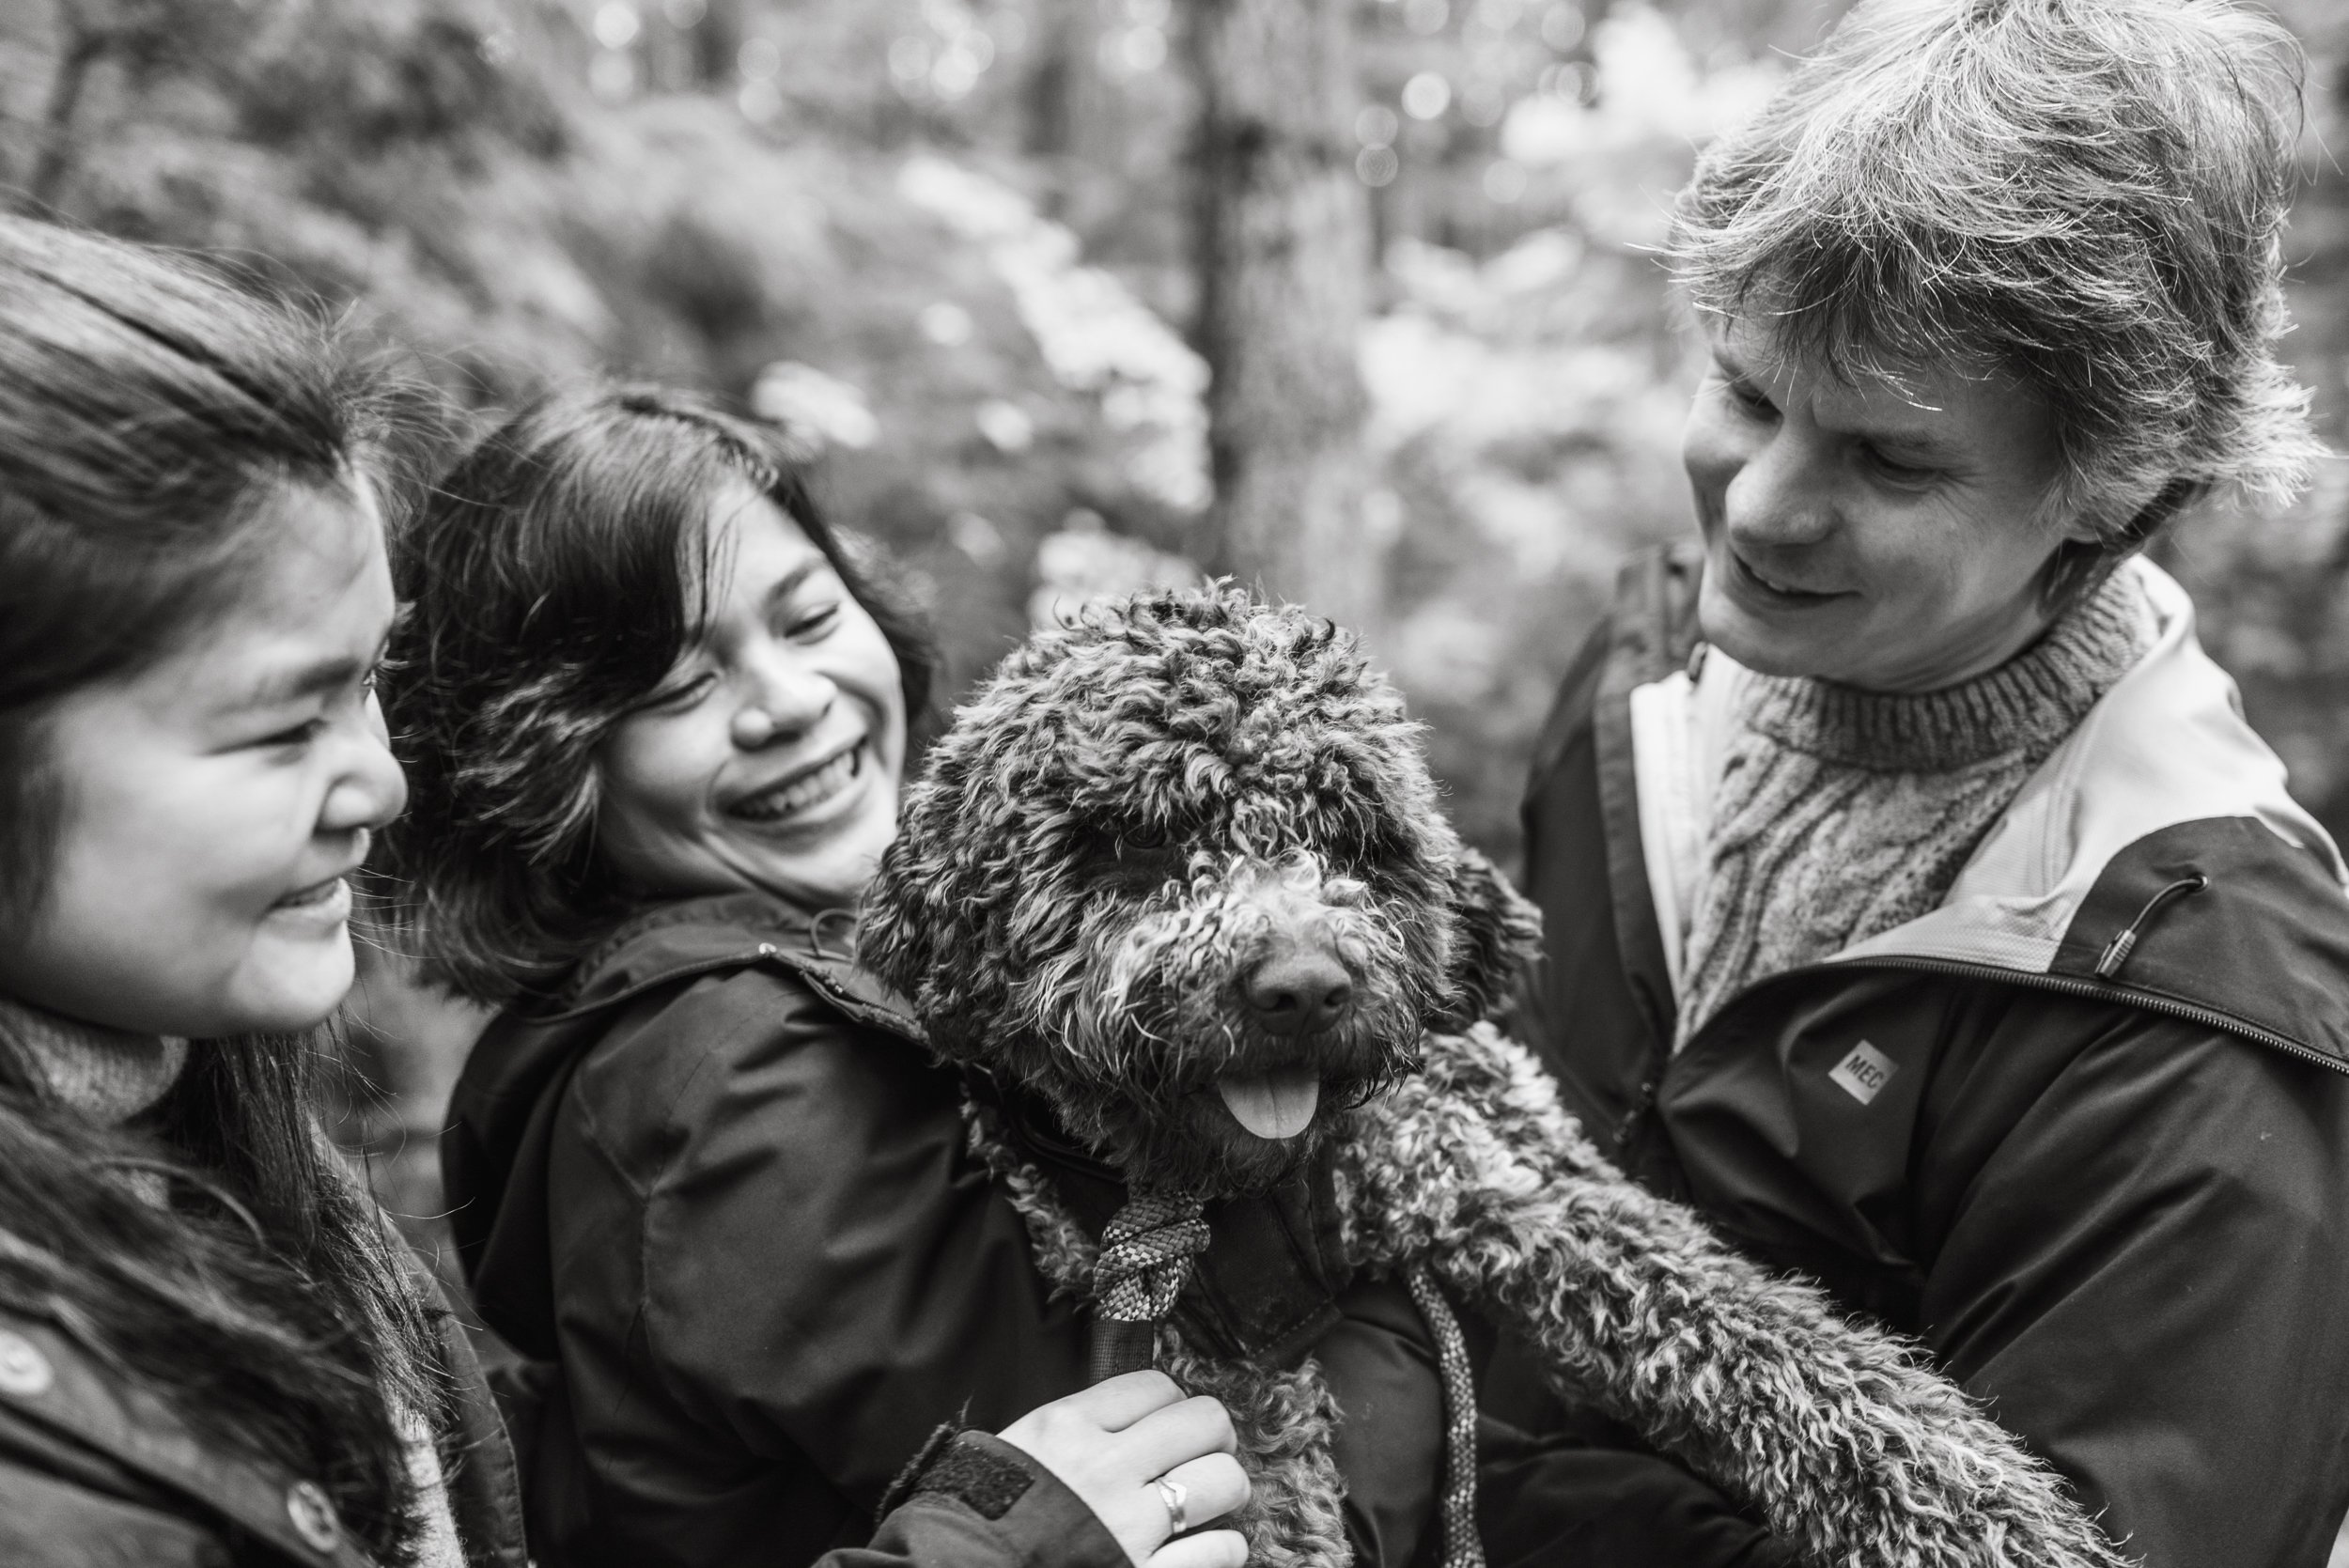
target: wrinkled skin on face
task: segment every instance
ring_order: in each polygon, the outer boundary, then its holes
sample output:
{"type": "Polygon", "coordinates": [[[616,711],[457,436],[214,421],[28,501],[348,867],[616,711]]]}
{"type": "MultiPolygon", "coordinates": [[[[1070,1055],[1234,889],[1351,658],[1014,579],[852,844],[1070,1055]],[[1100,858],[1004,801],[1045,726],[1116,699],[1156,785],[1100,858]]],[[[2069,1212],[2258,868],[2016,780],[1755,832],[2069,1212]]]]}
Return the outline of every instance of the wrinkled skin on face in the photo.
{"type": "Polygon", "coordinates": [[[1537,937],[1536,915],[1445,822],[1401,697],[1329,623],[1223,589],[1143,596],[1015,651],[933,750],[864,907],[859,950],[865,964],[910,998],[940,1053],[1037,1094],[1137,1188],[1172,1187],[1208,1197],[1264,1188],[1305,1158],[1347,1110],[1415,1066],[1423,1031],[1465,1029],[1506,996],[1515,964],[1537,937]]]}

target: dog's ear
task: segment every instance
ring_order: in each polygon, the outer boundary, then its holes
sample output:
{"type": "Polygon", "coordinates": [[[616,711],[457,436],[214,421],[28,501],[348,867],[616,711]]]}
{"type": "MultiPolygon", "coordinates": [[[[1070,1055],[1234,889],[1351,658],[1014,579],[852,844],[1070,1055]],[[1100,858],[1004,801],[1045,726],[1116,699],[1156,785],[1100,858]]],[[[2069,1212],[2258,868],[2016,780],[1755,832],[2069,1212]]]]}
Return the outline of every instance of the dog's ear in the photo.
{"type": "Polygon", "coordinates": [[[914,882],[905,873],[909,840],[901,836],[883,855],[879,871],[861,900],[857,934],[857,959],[859,964],[910,1000],[931,962],[926,924],[916,908],[919,898],[914,882]]]}
{"type": "Polygon", "coordinates": [[[1003,859],[986,855],[984,841],[956,828],[972,818],[943,742],[920,779],[908,790],[900,814],[900,828],[860,902],[856,946],[857,963],[901,995],[922,1021],[932,1050],[950,1060],[963,1060],[973,1043],[987,1038],[987,1024],[1002,1011],[1001,973],[983,961],[984,945],[974,916],[973,871],[1003,859]]]}
{"type": "Polygon", "coordinates": [[[1460,850],[1450,880],[1455,925],[1446,997],[1428,1026],[1440,1032],[1458,1032],[1501,1011],[1515,993],[1522,967],[1539,955],[1541,915],[1482,854],[1464,846],[1460,850]]]}

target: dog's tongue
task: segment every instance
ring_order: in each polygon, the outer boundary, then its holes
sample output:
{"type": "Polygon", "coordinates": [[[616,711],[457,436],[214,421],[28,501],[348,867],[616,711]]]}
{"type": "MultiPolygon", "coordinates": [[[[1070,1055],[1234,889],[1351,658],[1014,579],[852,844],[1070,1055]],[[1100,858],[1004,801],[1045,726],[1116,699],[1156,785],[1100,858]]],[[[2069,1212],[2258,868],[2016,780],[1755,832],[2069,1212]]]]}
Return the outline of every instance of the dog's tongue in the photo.
{"type": "Polygon", "coordinates": [[[1320,1086],[1318,1077],[1308,1069],[1294,1066],[1257,1075],[1227,1074],[1215,1079],[1215,1087],[1234,1118],[1249,1132],[1260,1138],[1276,1141],[1292,1138],[1305,1130],[1316,1110],[1320,1086]]]}

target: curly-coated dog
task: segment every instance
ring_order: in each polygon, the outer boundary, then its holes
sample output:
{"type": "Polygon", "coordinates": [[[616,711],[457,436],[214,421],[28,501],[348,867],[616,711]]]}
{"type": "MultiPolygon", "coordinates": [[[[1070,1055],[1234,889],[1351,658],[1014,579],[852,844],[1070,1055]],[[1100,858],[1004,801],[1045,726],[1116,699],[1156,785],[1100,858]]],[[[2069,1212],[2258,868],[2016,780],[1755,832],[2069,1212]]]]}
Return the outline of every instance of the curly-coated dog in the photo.
{"type": "Polygon", "coordinates": [[[1846,1323],[1814,1289],[1770,1276],[1718,1243],[1691,1215],[1624,1180],[1581,1137],[1532,1057],[1484,1023],[1536,933],[1535,915],[1447,825],[1400,697],[1328,623],[1221,589],[1146,596],[1034,640],[1012,655],[935,748],[865,908],[861,961],[910,997],[936,1048],[980,1084],[973,1136],[1029,1219],[1040,1268],[1108,1317],[1154,1319],[1158,1364],[1232,1407],[1257,1493],[1243,1519],[1257,1564],[1336,1566],[1349,1560],[1330,1452],[1344,1413],[1287,1319],[1195,1307],[1181,1263],[1203,1244],[1211,1274],[1236,1194],[1307,1191],[1274,1230],[1332,1234],[1340,1270],[1408,1282],[1444,1365],[1449,1451],[1440,1504],[1447,1563],[1474,1563],[1470,1390],[1453,1306],[1521,1338],[1561,1390],[1626,1422],[1750,1506],[1809,1563],[1883,1565],[2114,1565],[2123,1561],[2045,1468],[1892,1338],[1846,1323]],[[1129,1203],[1101,1229],[1081,1171],[1089,1156],[1122,1176],[1129,1203]]]}

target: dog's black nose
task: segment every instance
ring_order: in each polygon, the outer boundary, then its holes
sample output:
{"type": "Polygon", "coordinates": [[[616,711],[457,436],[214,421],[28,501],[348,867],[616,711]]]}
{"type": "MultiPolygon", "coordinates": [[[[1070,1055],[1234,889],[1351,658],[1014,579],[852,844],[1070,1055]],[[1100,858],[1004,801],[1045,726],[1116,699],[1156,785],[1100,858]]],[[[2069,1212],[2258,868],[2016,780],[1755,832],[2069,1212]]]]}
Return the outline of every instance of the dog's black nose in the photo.
{"type": "Polygon", "coordinates": [[[1268,1032],[1282,1035],[1308,1033],[1330,1027],[1343,1017],[1351,1001],[1352,984],[1345,968],[1333,955],[1311,946],[1292,945],[1279,950],[1260,963],[1248,976],[1243,989],[1259,1026],[1268,1032]]]}

